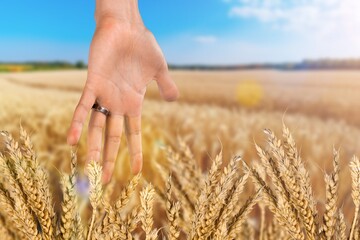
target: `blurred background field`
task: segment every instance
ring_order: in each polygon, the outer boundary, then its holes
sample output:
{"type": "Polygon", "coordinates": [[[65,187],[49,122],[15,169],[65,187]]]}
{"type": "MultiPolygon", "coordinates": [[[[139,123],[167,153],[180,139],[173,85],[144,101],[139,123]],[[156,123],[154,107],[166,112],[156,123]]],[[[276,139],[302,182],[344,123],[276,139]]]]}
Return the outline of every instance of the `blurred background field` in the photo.
{"type": "MultiPolygon", "coordinates": [[[[351,202],[350,175],[347,167],[353,155],[360,156],[360,57],[360,20],[357,11],[360,7],[358,0],[307,1],[231,1],[227,0],[195,1],[164,1],[156,8],[148,1],[140,1],[140,7],[145,23],[157,38],[171,67],[171,75],[180,90],[180,99],[173,104],[161,101],[155,82],[149,84],[143,108],[142,136],[144,153],[144,177],[150,182],[157,183],[159,177],[154,162],[166,163],[163,146],[176,146],[178,137],[183,139],[189,146],[202,170],[207,170],[216,154],[223,150],[225,162],[235,155],[241,155],[248,164],[258,159],[253,143],[265,146],[264,128],[270,128],[279,134],[284,121],[293,133],[310,174],[316,198],[321,204],[325,196],[323,173],[332,169],[332,148],[339,148],[341,156],[340,193],[339,205],[343,205],[347,220],[351,221],[354,207],[351,202]]],[[[42,164],[52,173],[53,183],[58,182],[59,169],[69,170],[70,147],[66,145],[66,133],[86,79],[87,53],[94,27],[93,14],[95,4],[74,3],[70,0],[54,3],[45,1],[17,6],[16,1],[5,0],[1,7],[9,9],[0,16],[0,130],[6,130],[17,136],[20,124],[30,133],[42,164]],[[34,14],[28,9],[38,9],[34,14]],[[66,12],[66,19],[60,12],[66,12]]],[[[123,138],[114,177],[121,185],[131,177],[126,142],[123,138]]],[[[77,148],[82,170],[86,154],[86,130],[77,148]]]]}
{"type": "MultiPolygon", "coordinates": [[[[302,156],[309,167],[314,178],[314,185],[318,186],[319,200],[323,195],[323,180],[317,178],[322,172],[331,169],[332,147],[341,148],[342,165],[347,165],[352,155],[360,154],[358,110],[360,85],[355,80],[360,77],[360,72],[352,71],[304,71],[298,72],[270,70],[234,71],[182,71],[171,71],[172,78],[176,81],[181,93],[179,101],[175,103],[166,103],[161,100],[155,82],[149,86],[143,109],[144,176],[150,181],[156,181],[156,171],[152,162],[164,162],[164,152],[160,149],[165,145],[176,146],[178,136],[186,141],[194,153],[195,158],[204,170],[208,169],[211,160],[222,148],[226,161],[236,154],[243,156],[246,161],[250,162],[257,159],[253,142],[264,145],[263,129],[268,128],[280,130],[284,121],[292,130],[301,149],[302,156]]],[[[17,134],[20,122],[31,134],[41,160],[51,171],[68,166],[69,148],[66,144],[66,134],[72,115],[86,78],[86,71],[66,71],[9,73],[0,75],[1,92],[0,96],[1,108],[0,122],[3,129],[17,134]]],[[[129,178],[128,158],[125,139],[123,139],[115,176],[121,182],[129,178]]],[[[79,157],[84,162],[86,154],[86,131],[78,148],[79,157]]],[[[343,184],[343,200],[347,202],[349,187],[343,184]]],[[[343,181],[350,181],[347,171],[343,171],[343,181]]]]}

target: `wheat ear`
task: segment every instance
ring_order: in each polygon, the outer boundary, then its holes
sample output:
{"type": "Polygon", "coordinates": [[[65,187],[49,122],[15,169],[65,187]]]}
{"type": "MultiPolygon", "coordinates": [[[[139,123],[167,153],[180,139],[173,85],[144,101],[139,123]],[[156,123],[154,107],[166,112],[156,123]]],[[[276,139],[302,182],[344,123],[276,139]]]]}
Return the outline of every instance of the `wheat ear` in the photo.
{"type": "Polygon", "coordinates": [[[202,186],[203,191],[201,193],[195,208],[196,212],[194,216],[192,230],[191,234],[191,238],[198,238],[196,237],[202,238],[203,235],[206,234],[206,224],[205,219],[209,217],[205,215],[209,206],[209,199],[208,199],[212,192],[218,184],[219,182],[222,171],[221,172],[222,158],[222,151],[216,157],[213,162],[205,182],[203,188],[202,186]]]}
{"type": "Polygon", "coordinates": [[[41,239],[41,237],[36,228],[28,228],[26,224],[27,224],[26,219],[28,218],[21,210],[17,211],[12,204],[12,203],[9,198],[10,198],[8,193],[2,187],[0,183],[0,208],[2,212],[1,213],[8,219],[9,219],[14,226],[14,230],[17,230],[16,234],[21,238],[41,239]]]}
{"type": "Polygon", "coordinates": [[[54,214],[52,206],[52,201],[51,199],[47,174],[40,166],[36,166],[36,172],[35,176],[31,171],[28,170],[29,161],[23,161],[23,155],[20,148],[19,143],[15,141],[13,137],[9,134],[5,134],[6,140],[6,145],[11,162],[11,167],[13,168],[13,172],[20,184],[22,190],[25,194],[28,203],[30,207],[36,215],[40,223],[42,236],[46,239],[50,239],[53,238],[53,225],[54,214]]]}
{"type": "Polygon", "coordinates": [[[3,240],[13,240],[15,238],[14,235],[8,227],[5,220],[3,216],[0,215],[0,235],[3,240]]]}
{"type": "MultiPolygon", "coordinates": [[[[37,224],[32,213],[30,209],[27,205],[26,197],[21,188],[18,182],[14,176],[15,174],[10,167],[12,164],[5,160],[5,157],[0,153],[0,172],[6,181],[2,180],[3,184],[3,188],[4,192],[8,191],[4,189],[9,189],[8,196],[12,203],[12,207],[17,211],[20,217],[24,223],[24,227],[30,230],[33,234],[37,235],[37,224]]],[[[21,231],[25,228],[21,228],[20,231],[21,231]]]]}
{"type": "Polygon", "coordinates": [[[335,236],[340,240],[345,240],[347,239],[346,232],[346,225],[344,215],[342,210],[339,210],[338,212],[338,216],[337,223],[338,223],[336,227],[336,234],[335,236]]]}
{"type": "Polygon", "coordinates": [[[169,240],[175,240],[179,238],[180,234],[180,232],[178,222],[179,217],[180,203],[178,202],[174,203],[171,199],[172,199],[171,194],[172,194],[171,175],[166,183],[166,209],[167,217],[169,222],[168,237],[169,240]]]}
{"type": "Polygon", "coordinates": [[[254,168],[250,167],[244,162],[243,163],[246,171],[249,171],[252,177],[253,181],[255,185],[258,189],[262,188],[263,192],[263,198],[265,202],[268,206],[270,210],[274,215],[280,225],[285,226],[293,239],[303,240],[305,237],[302,232],[300,224],[291,206],[284,196],[280,194],[276,196],[270,187],[266,183],[265,181],[260,175],[254,168]]]}
{"type": "Polygon", "coordinates": [[[145,188],[145,189],[141,191],[140,196],[141,205],[142,209],[141,214],[141,218],[142,227],[146,234],[146,240],[155,239],[156,237],[156,230],[152,230],[153,226],[153,207],[155,191],[152,185],[148,184],[145,188]]]}
{"type": "Polygon", "coordinates": [[[77,155],[76,153],[72,148],[71,153],[71,174],[69,175],[63,174],[61,178],[62,188],[63,193],[62,210],[62,214],[60,217],[60,235],[63,239],[67,236],[72,236],[67,239],[80,239],[80,240],[84,238],[83,233],[83,228],[79,211],[77,209],[78,200],[77,195],[76,189],[77,177],[77,155]]]}
{"type": "Polygon", "coordinates": [[[88,169],[88,173],[90,185],[89,199],[93,210],[91,219],[87,235],[87,240],[90,240],[92,236],[92,231],[94,226],[95,218],[97,214],[98,206],[101,201],[102,195],[102,185],[101,181],[102,169],[100,165],[94,161],[93,161],[89,164],[88,169]]]}
{"type": "Polygon", "coordinates": [[[233,236],[237,234],[240,230],[242,225],[246,220],[246,218],[253,208],[258,201],[259,199],[260,194],[262,190],[263,189],[259,189],[256,194],[250,197],[245,203],[240,210],[233,218],[229,220],[228,229],[228,234],[229,236],[233,236]]]}
{"type": "Polygon", "coordinates": [[[127,205],[134,193],[140,181],[142,175],[139,173],[131,179],[129,183],[126,186],[121,192],[119,197],[115,203],[114,207],[114,211],[117,213],[120,213],[123,208],[127,205]]]}
{"type": "Polygon", "coordinates": [[[329,175],[325,175],[326,191],[326,197],[325,212],[323,218],[324,223],[323,226],[323,233],[326,239],[332,239],[334,235],[334,230],[337,220],[337,213],[338,215],[337,206],[338,193],[339,173],[339,152],[334,149],[333,152],[334,157],[333,158],[334,172],[329,175]]]}
{"type": "Polygon", "coordinates": [[[123,208],[127,205],[136,189],[137,186],[141,178],[141,174],[138,174],[131,179],[125,188],[121,191],[120,195],[113,206],[112,206],[108,203],[105,202],[106,207],[105,209],[107,213],[102,222],[102,229],[103,229],[112,224],[119,224],[121,223],[120,214],[123,208]]]}
{"type": "Polygon", "coordinates": [[[306,231],[308,239],[315,239],[317,227],[316,220],[317,215],[316,204],[312,193],[312,189],[309,174],[305,167],[296,147],[295,141],[287,126],[283,122],[283,136],[284,140],[283,144],[286,154],[286,156],[289,160],[293,169],[293,173],[295,177],[297,183],[296,185],[297,187],[290,190],[292,194],[292,201],[294,206],[298,211],[301,218],[305,226],[306,231]]]}

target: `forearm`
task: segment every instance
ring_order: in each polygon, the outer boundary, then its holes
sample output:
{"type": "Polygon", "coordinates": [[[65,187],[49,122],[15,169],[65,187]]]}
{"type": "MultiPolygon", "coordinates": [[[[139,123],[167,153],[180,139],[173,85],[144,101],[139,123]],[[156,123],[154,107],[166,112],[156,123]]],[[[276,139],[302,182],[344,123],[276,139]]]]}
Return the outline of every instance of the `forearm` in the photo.
{"type": "Polygon", "coordinates": [[[128,22],[132,24],[143,24],[140,14],[138,6],[138,0],[96,0],[96,4],[95,19],[97,24],[107,19],[113,19],[125,22],[128,22]]]}

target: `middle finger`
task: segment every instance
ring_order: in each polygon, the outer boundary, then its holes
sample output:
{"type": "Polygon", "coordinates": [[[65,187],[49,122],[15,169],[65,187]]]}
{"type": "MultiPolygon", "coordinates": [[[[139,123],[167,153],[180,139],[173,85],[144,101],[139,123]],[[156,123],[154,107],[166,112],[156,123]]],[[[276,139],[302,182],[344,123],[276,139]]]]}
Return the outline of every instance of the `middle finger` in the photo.
{"type": "Polygon", "coordinates": [[[106,117],[103,113],[93,110],[91,116],[89,123],[88,129],[87,148],[88,149],[87,156],[87,162],[93,161],[100,162],[101,154],[102,140],[103,134],[103,130],[105,126],[106,121],[106,117]]]}

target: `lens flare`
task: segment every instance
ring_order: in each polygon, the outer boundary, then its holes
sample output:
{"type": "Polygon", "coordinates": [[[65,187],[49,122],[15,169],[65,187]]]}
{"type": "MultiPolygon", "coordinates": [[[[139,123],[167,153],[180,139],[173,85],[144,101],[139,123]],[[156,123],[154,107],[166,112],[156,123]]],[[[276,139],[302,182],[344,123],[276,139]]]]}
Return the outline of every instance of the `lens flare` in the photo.
{"type": "Polygon", "coordinates": [[[244,106],[249,108],[258,106],[261,101],[263,97],[263,89],[261,85],[256,81],[252,80],[245,80],[247,81],[243,81],[237,86],[236,91],[236,97],[240,105],[244,106]]]}

